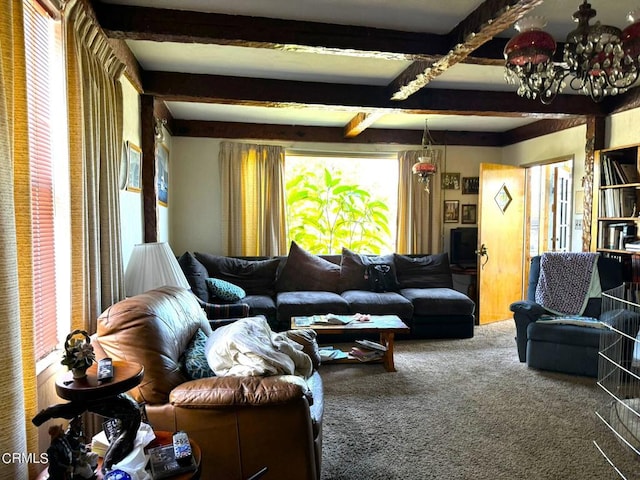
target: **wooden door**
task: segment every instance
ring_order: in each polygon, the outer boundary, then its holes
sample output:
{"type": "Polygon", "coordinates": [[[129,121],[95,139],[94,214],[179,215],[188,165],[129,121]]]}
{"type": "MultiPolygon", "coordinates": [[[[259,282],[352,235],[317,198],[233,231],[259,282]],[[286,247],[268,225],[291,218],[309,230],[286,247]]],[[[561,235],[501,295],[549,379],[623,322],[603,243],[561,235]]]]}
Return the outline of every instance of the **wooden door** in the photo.
{"type": "Polygon", "coordinates": [[[479,310],[478,314],[479,324],[483,324],[512,318],[512,312],[508,309],[511,303],[522,299],[523,285],[524,222],[525,208],[525,169],[519,167],[482,163],[480,169],[478,242],[479,250],[478,277],[479,293],[479,310]]]}

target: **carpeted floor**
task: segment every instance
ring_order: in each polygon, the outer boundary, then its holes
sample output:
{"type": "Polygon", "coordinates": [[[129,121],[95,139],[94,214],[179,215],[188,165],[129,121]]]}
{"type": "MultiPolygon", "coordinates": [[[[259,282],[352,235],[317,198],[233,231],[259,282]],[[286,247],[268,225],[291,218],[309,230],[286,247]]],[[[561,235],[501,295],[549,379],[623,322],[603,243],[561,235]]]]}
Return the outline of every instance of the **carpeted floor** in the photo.
{"type": "Polygon", "coordinates": [[[458,340],[411,340],[397,342],[395,360],[398,373],[386,373],[380,365],[325,365],[320,369],[325,385],[325,405],[322,480],[425,480],[429,479],[510,480],[575,480],[620,478],[597,450],[592,440],[615,454],[617,461],[622,462],[627,478],[640,478],[640,462],[628,453],[606,432],[594,412],[607,400],[593,379],[533,370],[518,361],[514,339],[515,329],[512,320],[477,327],[474,339],[458,340]]]}

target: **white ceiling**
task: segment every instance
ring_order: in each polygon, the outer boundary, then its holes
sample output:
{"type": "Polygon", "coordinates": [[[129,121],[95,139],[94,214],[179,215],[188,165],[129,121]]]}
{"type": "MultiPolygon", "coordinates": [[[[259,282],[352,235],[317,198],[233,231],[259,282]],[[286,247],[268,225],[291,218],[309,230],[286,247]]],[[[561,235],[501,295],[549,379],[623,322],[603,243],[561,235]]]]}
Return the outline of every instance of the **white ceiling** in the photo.
{"type": "MultiPolygon", "coordinates": [[[[221,45],[185,44],[139,40],[127,40],[128,45],[144,70],[210,74],[242,77],[380,86],[386,86],[410,65],[409,61],[370,58],[354,55],[335,55],[221,45]]],[[[251,0],[216,1],[195,0],[110,0],[106,3],[188,10],[374,27],[415,32],[447,33],[483,2],[478,0],[251,0]]],[[[179,102],[166,102],[175,119],[342,127],[354,116],[354,109],[336,108],[272,108],[252,106],[179,102]]],[[[428,88],[503,91],[515,91],[505,80],[502,67],[457,63],[430,83],[428,88]]],[[[429,127],[435,130],[502,132],[536,121],[531,118],[488,117],[436,115],[429,117],[429,127]]],[[[574,26],[570,15],[579,7],[580,0],[547,0],[532,13],[548,18],[548,29],[560,42],[574,26]]],[[[640,0],[592,0],[591,4],[598,12],[597,20],[624,28],[627,11],[640,7],[640,0]]],[[[424,125],[424,115],[390,114],[380,117],[370,128],[395,128],[421,130],[424,125]]],[[[511,29],[503,34],[507,38],[517,33],[511,29]]]]}

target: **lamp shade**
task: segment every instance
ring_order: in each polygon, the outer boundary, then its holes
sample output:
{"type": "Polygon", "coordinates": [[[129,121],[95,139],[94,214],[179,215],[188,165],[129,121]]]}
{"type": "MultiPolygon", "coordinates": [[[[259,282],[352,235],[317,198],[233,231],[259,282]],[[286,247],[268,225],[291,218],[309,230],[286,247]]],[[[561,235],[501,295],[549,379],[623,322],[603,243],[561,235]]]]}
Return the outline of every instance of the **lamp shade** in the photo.
{"type": "Polygon", "coordinates": [[[190,289],[189,284],[168,243],[164,242],[157,243],[147,243],[135,245],[128,263],[125,274],[125,291],[127,296],[133,296],[163,286],[176,286],[190,289]]]}

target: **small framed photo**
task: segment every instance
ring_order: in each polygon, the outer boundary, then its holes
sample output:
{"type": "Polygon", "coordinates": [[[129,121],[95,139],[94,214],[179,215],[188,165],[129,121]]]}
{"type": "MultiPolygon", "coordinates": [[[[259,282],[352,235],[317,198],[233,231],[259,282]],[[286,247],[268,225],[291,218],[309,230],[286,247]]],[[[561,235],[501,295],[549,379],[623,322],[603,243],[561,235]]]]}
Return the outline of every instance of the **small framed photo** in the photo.
{"type": "Polygon", "coordinates": [[[139,192],[141,191],[141,169],[142,153],[141,148],[130,142],[127,142],[127,174],[126,191],[139,192]]]}
{"type": "Polygon", "coordinates": [[[451,173],[445,172],[442,176],[442,189],[449,189],[460,190],[460,173],[451,173]]]}
{"type": "Polygon", "coordinates": [[[168,206],[168,177],[169,149],[163,144],[157,145],[156,154],[156,166],[157,170],[156,174],[157,180],[157,187],[158,203],[162,206],[168,206]]]}
{"type": "Polygon", "coordinates": [[[457,223],[459,220],[459,200],[444,200],[444,223],[457,223]]]}
{"type": "Polygon", "coordinates": [[[477,223],[477,206],[474,204],[463,204],[461,208],[461,224],[473,224],[477,223]]]}
{"type": "Polygon", "coordinates": [[[462,194],[479,194],[479,177],[462,177],[462,194]]]}

